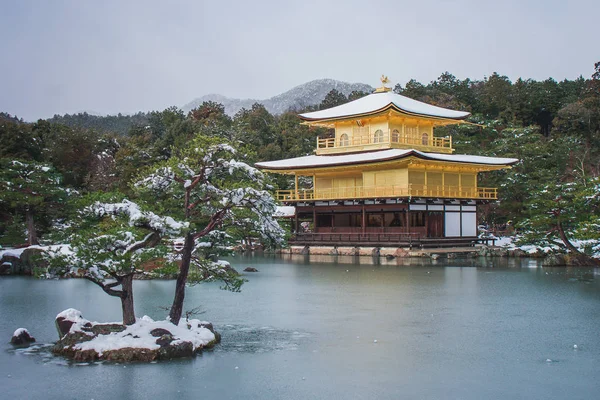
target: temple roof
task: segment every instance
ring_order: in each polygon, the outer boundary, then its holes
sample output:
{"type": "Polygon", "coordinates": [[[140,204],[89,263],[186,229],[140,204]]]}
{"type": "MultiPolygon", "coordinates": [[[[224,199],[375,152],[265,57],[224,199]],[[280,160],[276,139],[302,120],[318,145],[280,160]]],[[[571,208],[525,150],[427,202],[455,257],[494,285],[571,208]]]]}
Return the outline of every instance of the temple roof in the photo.
{"type": "Polygon", "coordinates": [[[389,91],[387,92],[374,93],[353,101],[338,106],[323,110],[298,115],[305,121],[318,121],[336,119],[344,119],[354,117],[359,117],[379,113],[389,109],[393,109],[399,112],[412,115],[448,119],[463,120],[471,114],[467,112],[451,110],[431,105],[389,91]]]}
{"type": "Polygon", "coordinates": [[[398,160],[412,156],[426,160],[442,161],[454,163],[462,163],[495,166],[508,166],[517,163],[519,159],[464,155],[427,153],[411,149],[391,149],[365,153],[337,155],[313,155],[274,161],[262,162],[254,164],[259,168],[269,170],[288,170],[314,168],[319,168],[348,165],[363,164],[378,162],[398,160]]]}

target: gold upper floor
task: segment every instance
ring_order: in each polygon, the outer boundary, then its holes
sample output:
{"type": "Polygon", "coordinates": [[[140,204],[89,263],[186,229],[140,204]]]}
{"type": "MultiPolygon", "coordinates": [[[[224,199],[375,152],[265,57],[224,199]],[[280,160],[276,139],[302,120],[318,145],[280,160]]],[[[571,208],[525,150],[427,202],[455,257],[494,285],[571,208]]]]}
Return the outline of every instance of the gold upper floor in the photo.
{"type": "Polygon", "coordinates": [[[396,148],[401,149],[412,149],[429,152],[452,154],[454,150],[451,137],[435,137],[434,132],[434,127],[447,124],[449,122],[423,118],[408,118],[404,116],[400,116],[390,112],[383,115],[357,120],[333,121],[329,127],[334,129],[334,136],[326,138],[317,138],[316,155],[328,155],[396,148]]]}
{"type": "Polygon", "coordinates": [[[497,188],[479,187],[477,174],[484,169],[472,166],[447,165],[442,163],[434,164],[414,160],[387,166],[379,165],[372,165],[367,168],[355,167],[308,171],[296,171],[295,188],[290,190],[281,190],[277,192],[277,198],[281,201],[288,202],[318,200],[341,200],[383,198],[422,197],[493,200],[497,198],[497,188]],[[300,188],[298,176],[304,176],[305,188],[300,188]],[[307,186],[307,178],[311,181],[307,186]]]}

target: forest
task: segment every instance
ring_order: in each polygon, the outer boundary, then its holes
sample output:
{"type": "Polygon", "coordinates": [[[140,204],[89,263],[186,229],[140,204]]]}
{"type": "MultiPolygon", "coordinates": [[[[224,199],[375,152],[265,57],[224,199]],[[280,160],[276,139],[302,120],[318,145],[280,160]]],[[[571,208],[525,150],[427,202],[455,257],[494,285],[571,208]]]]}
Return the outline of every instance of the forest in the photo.
{"type": "MultiPolygon", "coordinates": [[[[17,246],[58,241],[62,229],[83,203],[113,195],[135,199],[138,195],[133,184],[155,167],[182,155],[191,142],[229,143],[250,166],[255,162],[308,155],[313,153],[317,137],[332,134],[324,129],[315,129],[302,125],[297,113],[309,110],[291,110],[280,115],[272,115],[259,103],[232,116],[225,114],[222,104],[206,102],[187,114],[177,107],[135,114],[99,117],[87,114],[65,115],[30,123],[5,113],[0,113],[0,246],[17,246]]],[[[478,185],[499,188],[499,201],[486,206],[478,219],[494,227],[512,226],[522,243],[554,246],[558,251],[579,252],[598,258],[600,253],[600,61],[591,76],[557,82],[551,78],[541,81],[521,79],[512,82],[508,77],[495,73],[481,80],[459,79],[447,71],[426,85],[411,79],[406,85],[396,85],[393,91],[411,98],[447,108],[472,112],[470,123],[436,129],[436,136],[452,135],[456,153],[519,158],[520,162],[511,169],[485,174],[478,185]]],[[[369,93],[355,92],[347,97],[333,89],[319,105],[310,110],[327,108],[364,96],[369,93]]],[[[272,188],[287,189],[293,183],[284,176],[268,176],[272,188]]]]}

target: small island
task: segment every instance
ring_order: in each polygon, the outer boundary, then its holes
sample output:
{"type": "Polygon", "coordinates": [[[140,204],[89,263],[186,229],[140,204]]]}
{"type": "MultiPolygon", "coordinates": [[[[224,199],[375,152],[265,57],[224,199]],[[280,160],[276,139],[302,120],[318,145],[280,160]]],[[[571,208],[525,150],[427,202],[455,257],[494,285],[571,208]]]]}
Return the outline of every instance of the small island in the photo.
{"type": "Polygon", "coordinates": [[[126,326],[120,323],[96,323],[84,319],[79,311],[74,309],[68,309],[58,314],[56,318],[56,325],[59,335],[59,340],[53,347],[53,353],[80,362],[106,361],[121,362],[168,360],[176,358],[191,357],[205,349],[211,347],[220,342],[220,335],[209,322],[192,319],[181,320],[177,326],[168,321],[155,321],[147,316],[140,318],[133,324],[126,326]]]}

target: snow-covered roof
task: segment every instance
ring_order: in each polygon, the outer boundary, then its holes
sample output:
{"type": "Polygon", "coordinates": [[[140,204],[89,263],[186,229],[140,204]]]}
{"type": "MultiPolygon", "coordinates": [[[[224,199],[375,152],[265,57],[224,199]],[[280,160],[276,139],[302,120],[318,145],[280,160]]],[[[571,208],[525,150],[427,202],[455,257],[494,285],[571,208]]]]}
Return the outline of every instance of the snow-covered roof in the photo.
{"type": "Polygon", "coordinates": [[[451,110],[424,103],[389,91],[387,92],[374,93],[356,100],[346,103],[342,105],[319,111],[301,114],[298,116],[307,121],[314,121],[336,119],[377,113],[392,108],[405,113],[439,118],[460,120],[466,118],[471,113],[460,111],[451,110]]]}
{"type": "Polygon", "coordinates": [[[411,149],[391,149],[365,153],[337,155],[314,155],[281,160],[256,163],[257,168],[272,170],[286,170],[310,168],[320,168],[325,167],[358,164],[395,160],[405,158],[412,156],[423,159],[450,162],[475,164],[495,166],[503,166],[515,164],[519,161],[518,159],[465,155],[427,153],[411,149]]]}
{"type": "Polygon", "coordinates": [[[295,215],[295,207],[293,206],[277,206],[274,215],[274,217],[288,218],[296,216],[295,215]]]}

